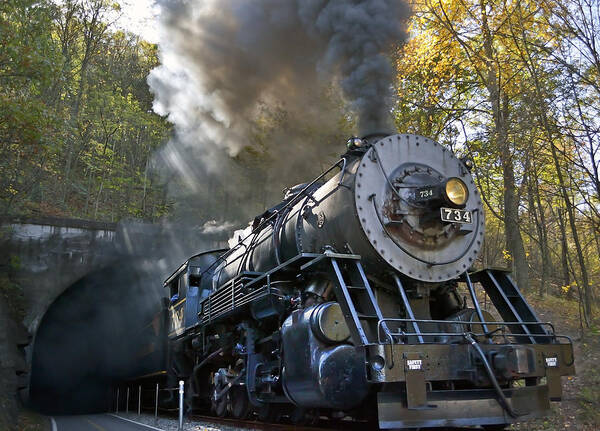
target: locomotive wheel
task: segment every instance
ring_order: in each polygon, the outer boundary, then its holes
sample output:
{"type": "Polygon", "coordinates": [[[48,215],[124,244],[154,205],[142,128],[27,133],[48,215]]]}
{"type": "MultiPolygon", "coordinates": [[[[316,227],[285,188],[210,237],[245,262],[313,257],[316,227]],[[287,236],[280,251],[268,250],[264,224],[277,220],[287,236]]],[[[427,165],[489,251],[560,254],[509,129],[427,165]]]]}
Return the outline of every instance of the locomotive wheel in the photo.
{"type": "Polygon", "coordinates": [[[231,406],[231,413],[234,418],[239,419],[246,419],[250,412],[250,405],[247,393],[245,386],[234,386],[229,391],[231,406]]]}

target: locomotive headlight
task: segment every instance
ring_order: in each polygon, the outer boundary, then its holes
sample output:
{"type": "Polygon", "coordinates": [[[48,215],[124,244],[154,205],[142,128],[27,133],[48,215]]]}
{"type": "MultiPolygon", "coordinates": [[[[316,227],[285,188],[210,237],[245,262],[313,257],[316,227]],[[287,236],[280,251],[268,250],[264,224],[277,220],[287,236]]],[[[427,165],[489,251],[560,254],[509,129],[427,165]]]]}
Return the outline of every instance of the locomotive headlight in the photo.
{"type": "Polygon", "coordinates": [[[468,199],[469,194],[468,189],[465,183],[458,178],[454,177],[447,180],[445,186],[445,192],[446,196],[451,203],[457,206],[464,206],[468,199]]]}

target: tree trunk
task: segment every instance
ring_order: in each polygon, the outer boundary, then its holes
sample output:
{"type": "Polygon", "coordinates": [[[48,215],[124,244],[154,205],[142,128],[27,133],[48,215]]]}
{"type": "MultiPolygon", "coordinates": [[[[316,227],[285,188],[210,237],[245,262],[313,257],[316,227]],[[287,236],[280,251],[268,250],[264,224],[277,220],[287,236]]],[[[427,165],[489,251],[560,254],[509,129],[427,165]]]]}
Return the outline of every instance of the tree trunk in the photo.
{"type": "Polygon", "coordinates": [[[542,204],[537,179],[535,185],[535,195],[539,211],[540,219],[540,227],[539,231],[540,237],[540,249],[542,257],[542,277],[541,281],[542,285],[539,289],[543,289],[543,293],[547,293],[548,289],[546,284],[552,273],[552,267],[548,242],[548,234],[546,217],[543,205],[542,204]]]}
{"type": "Polygon", "coordinates": [[[543,297],[546,292],[547,272],[549,267],[548,262],[548,255],[543,208],[540,201],[537,187],[537,180],[534,169],[530,162],[530,158],[533,153],[530,147],[530,153],[527,158],[526,167],[526,171],[530,173],[527,178],[527,190],[530,215],[534,222],[539,239],[538,241],[541,261],[540,276],[541,280],[538,289],[538,296],[543,297]]]}
{"type": "Polygon", "coordinates": [[[546,113],[545,107],[546,105],[542,95],[540,83],[535,69],[532,64],[532,77],[535,85],[538,110],[550,145],[551,153],[558,180],[560,192],[566,207],[571,233],[576,250],[578,263],[581,271],[582,286],[584,301],[584,311],[586,323],[591,319],[591,294],[588,274],[586,266],[576,223],[576,218],[573,204],[569,195],[568,190],[560,163],[558,151],[554,142],[553,131],[546,113]]]}
{"type": "Polygon", "coordinates": [[[519,225],[519,201],[516,189],[514,167],[508,135],[508,102],[506,94],[502,92],[498,80],[498,69],[495,63],[492,36],[489,28],[486,11],[487,6],[483,0],[479,4],[482,16],[482,29],[484,44],[485,60],[487,76],[485,83],[488,93],[488,100],[491,106],[495,129],[494,131],[496,143],[500,151],[500,157],[502,165],[504,192],[503,200],[504,204],[504,221],[506,245],[510,254],[517,284],[523,290],[528,290],[529,286],[528,264],[519,225]]]}
{"type": "Polygon", "coordinates": [[[567,293],[567,298],[573,299],[572,289],[570,287],[569,257],[568,254],[568,246],[564,216],[564,214],[561,208],[558,208],[556,212],[556,216],[559,225],[561,237],[561,257],[562,279],[561,283],[563,287],[569,286],[567,293]]]}

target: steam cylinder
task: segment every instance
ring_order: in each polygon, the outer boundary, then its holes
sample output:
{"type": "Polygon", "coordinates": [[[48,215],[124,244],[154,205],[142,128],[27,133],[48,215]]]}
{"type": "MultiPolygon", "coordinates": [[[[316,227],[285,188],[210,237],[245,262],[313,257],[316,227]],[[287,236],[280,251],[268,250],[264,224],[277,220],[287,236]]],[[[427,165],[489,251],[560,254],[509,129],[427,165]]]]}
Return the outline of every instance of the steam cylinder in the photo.
{"type": "Polygon", "coordinates": [[[340,253],[360,254],[363,266],[368,270],[398,271],[413,279],[428,282],[446,281],[465,271],[476,259],[483,240],[484,220],[482,203],[469,170],[450,150],[431,140],[417,135],[399,134],[382,137],[365,143],[364,151],[352,151],[344,155],[344,168],[321,186],[305,194],[291,209],[280,211],[278,217],[258,231],[247,228],[240,236],[229,241],[237,244],[215,273],[214,283],[216,287],[244,270],[264,272],[303,252],[322,253],[327,246],[340,253]],[[437,194],[427,201],[419,200],[418,192],[439,193],[448,178],[459,178],[467,188],[468,198],[462,209],[469,212],[470,223],[449,223],[440,220],[440,211],[447,203],[437,194]]]}
{"type": "Polygon", "coordinates": [[[367,395],[369,388],[367,382],[364,355],[360,350],[348,344],[340,344],[338,339],[328,339],[326,333],[340,334],[339,330],[335,328],[333,322],[327,322],[323,325],[318,323],[320,315],[339,309],[339,305],[331,302],[296,311],[286,319],[282,326],[283,360],[282,382],[286,395],[298,406],[310,408],[316,407],[321,408],[348,409],[360,404],[367,395]]]}

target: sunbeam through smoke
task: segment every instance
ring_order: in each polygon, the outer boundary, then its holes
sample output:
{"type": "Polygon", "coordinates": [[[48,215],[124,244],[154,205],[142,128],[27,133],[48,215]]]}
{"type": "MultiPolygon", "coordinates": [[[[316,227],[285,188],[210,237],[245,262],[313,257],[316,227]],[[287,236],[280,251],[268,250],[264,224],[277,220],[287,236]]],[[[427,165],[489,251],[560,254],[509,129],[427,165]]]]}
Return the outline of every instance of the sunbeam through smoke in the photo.
{"type": "Polygon", "coordinates": [[[227,0],[159,0],[162,10],[162,35],[159,43],[161,66],[153,70],[148,80],[155,95],[155,111],[168,117],[175,126],[175,136],[159,157],[160,164],[170,172],[174,172],[190,193],[199,193],[210,175],[217,178],[216,182],[239,203],[243,196],[239,193],[238,180],[232,172],[245,163],[244,149],[259,147],[259,153],[268,154],[265,165],[279,169],[276,178],[271,178],[272,190],[281,191],[281,186],[295,180],[294,172],[314,173],[304,168],[332,152],[331,142],[335,142],[353,117],[360,134],[390,129],[390,114],[394,72],[388,57],[406,37],[406,20],[410,11],[405,2],[396,0],[259,0],[249,1],[227,0]]]}

